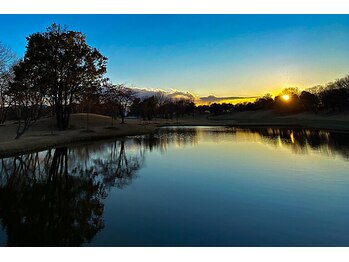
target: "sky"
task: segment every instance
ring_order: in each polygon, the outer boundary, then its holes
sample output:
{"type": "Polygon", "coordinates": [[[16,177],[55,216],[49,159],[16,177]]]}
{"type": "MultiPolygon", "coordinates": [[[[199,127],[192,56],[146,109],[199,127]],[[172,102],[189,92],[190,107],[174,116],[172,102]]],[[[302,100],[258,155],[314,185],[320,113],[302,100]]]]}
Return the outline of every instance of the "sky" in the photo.
{"type": "Polygon", "coordinates": [[[26,37],[35,32],[42,32],[53,23],[67,25],[68,29],[84,32],[88,44],[99,49],[102,54],[108,57],[108,77],[115,83],[123,83],[147,90],[155,90],[160,89],[173,92],[188,92],[204,102],[217,102],[231,100],[242,97],[254,97],[269,93],[276,95],[283,88],[296,86],[303,89],[332,81],[349,73],[349,15],[0,15],[0,41],[14,51],[18,57],[23,57],[26,44],[26,37]]]}

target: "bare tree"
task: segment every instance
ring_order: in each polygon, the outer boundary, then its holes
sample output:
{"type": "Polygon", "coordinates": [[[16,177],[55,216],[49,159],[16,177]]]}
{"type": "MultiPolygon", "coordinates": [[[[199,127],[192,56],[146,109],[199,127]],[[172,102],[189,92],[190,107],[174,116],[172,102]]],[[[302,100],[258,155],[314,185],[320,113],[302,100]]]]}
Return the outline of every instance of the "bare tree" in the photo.
{"type": "Polygon", "coordinates": [[[155,97],[157,101],[157,106],[160,107],[162,106],[167,102],[171,99],[166,95],[167,94],[163,91],[158,91],[155,95],[155,97]]]}
{"type": "Polygon", "coordinates": [[[1,44],[1,41],[0,44],[0,124],[4,123],[6,119],[7,113],[12,101],[11,102],[11,97],[9,96],[9,92],[10,84],[13,78],[13,66],[15,62],[15,56],[13,52],[8,48],[1,44]]]}
{"type": "Polygon", "coordinates": [[[163,91],[158,91],[154,96],[154,97],[156,101],[156,114],[164,118],[168,115],[168,103],[169,105],[172,101],[172,99],[163,91]]]}
{"type": "Polygon", "coordinates": [[[41,91],[33,88],[29,88],[29,83],[23,82],[16,82],[11,85],[10,91],[10,95],[13,99],[14,106],[16,111],[18,122],[15,139],[19,139],[27,129],[31,126],[38,120],[43,103],[43,99],[41,91]]]}
{"type": "Polygon", "coordinates": [[[294,95],[299,96],[301,92],[300,91],[298,87],[287,87],[289,88],[284,88],[281,93],[281,95],[288,95],[292,96],[294,95]]]}
{"type": "Polygon", "coordinates": [[[121,119],[121,124],[125,124],[125,118],[127,110],[132,104],[135,98],[135,91],[124,84],[118,84],[114,85],[111,84],[107,85],[104,94],[104,98],[105,102],[113,105],[117,106],[120,115],[122,120],[121,119]]]}

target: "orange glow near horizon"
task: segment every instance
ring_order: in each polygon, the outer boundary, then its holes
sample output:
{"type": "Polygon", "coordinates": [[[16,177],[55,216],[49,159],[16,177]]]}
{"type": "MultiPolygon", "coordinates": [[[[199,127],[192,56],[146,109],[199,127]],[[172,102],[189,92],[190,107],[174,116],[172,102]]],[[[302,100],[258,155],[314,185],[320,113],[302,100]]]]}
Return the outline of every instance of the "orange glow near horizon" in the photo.
{"type": "MultiPolygon", "coordinates": [[[[246,103],[251,102],[253,103],[259,97],[263,97],[263,95],[257,95],[253,98],[246,98],[227,100],[221,100],[214,102],[201,101],[197,95],[194,101],[194,102],[197,106],[204,105],[209,105],[215,103],[219,104],[226,103],[230,103],[234,105],[241,103],[246,103]]],[[[279,89],[272,89],[272,91],[270,92],[264,91],[263,94],[267,94],[267,93],[271,95],[272,99],[275,99],[275,97],[279,97],[285,102],[290,102],[292,101],[292,97],[288,94],[281,94],[283,93],[283,89],[279,89]]],[[[229,94],[224,94],[224,96],[229,96],[229,94]]],[[[301,89],[300,89],[301,91],[303,90],[301,89]]],[[[251,96],[253,95],[252,93],[251,96]]]]}
{"type": "Polygon", "coordinates": [[[288,101],[290,99],[289,95],[283,95],[282,98],[286,101],[288,101]]]}
{"type": "Polygon", "coordinates": [[[236,104],[247,102],[253,102],[257,99],[255,98],[244,98],[240,99],[225,100],[221,100],[216,102],[209,102],[201,101],[198,99],[194,101],[196,105],[209,105],[215,103],[219,104],[226,103],[230,103],[235,105],[236,104]]]}

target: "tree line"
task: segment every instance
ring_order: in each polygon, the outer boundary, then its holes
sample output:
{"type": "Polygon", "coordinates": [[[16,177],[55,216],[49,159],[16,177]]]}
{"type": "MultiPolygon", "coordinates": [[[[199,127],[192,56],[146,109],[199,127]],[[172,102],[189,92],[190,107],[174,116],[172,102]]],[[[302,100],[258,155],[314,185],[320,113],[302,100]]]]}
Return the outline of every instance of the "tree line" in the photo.
{"type": "Polygon", "coordinates": [[[349,109],[349,75],[346,76],[324,85],[318,85],[301,91],[298,87],[291,87],[283,89],[281,93],[273,98],[273,96],[268,93],[252,102],[247,102],[235,104],[227,103],[220,103],[222,104],[215,103],[208,105],[202,105],[197,107],[197,111],[202,112],[209,112],[216,115],[228,112],[241,111],[269,110],[273,110],[279,113],[286,114],[291,114],[304,112],[323,113],[339,113],[349,109]],[[286,95],[288,99],[284,99],[286,95]]]}

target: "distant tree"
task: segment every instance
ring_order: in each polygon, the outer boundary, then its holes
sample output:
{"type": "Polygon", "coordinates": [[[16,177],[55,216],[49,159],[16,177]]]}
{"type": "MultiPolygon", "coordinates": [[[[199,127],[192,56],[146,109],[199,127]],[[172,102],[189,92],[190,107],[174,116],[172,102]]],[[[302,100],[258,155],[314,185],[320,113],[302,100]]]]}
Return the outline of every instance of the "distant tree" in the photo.
{"type": "Polygon", "coordinates": [[[156,115],[159,117],[168,118],[169,112],[170,107],[168,106],[174,101],[168,97],[164,91],[158,91],[155,95],[154,97],[156,101],[156,109],[155,107],[156,115]]]}
{"type": "Polygon", "coordinates": [[[98,50],[87,45],[85,36],[82,32],[71,31],[61,27],[60,25],[53,24],[43,33],[37,33],[30,35],[27,39],[26,53],[23,60],[19,63],[19,67],[26,69],[25,75],[21,76],[24,82],[32,81],[35,82],[35,88],[39,90],[53,102],[56,116],[57,127],[62,130],[68,128],[72,104],[80,101],[86,93],[96,89],[103,83],[103,76],[106,71],[106,64],[107,58],[102,55],[98,50]]]}
{"type": "Polygon", "coordinates": [[[13,79],[13,66],[15,62],[15,56],[13,52],[8,48],[1,44],[1,41],[0,44],[0,124],[4,123],[6,119],[8,110],[10,107],[12,101],[10,95],[9,97],[9,92],[10,84],[13,79]]]}
{"type": "Polygon", "coordinates": [[[282,92],[277,96],[275,98],[274,108],[280,113],[291,114],[300,112],[302,110],[299,97],[300,91],[297,87],[290,87],[282,90],[282,92]],[[284,97],[286,95],[290,98],[287,100],[285,100],[284,97]]]}
{"type": "MultiPolygon", "coordinates": [[[[185,114],[192,115],[194,115],[195,110],[196,106],[195,107],[195,102],[190,100],[186,100],[185,105],[185,114]]],[[[228,105],[226,104],[222,105],[224,106],[224,110],[226,110],[228,105]]]]}
{"type": "Polygon", "coordinates": [[[156,115],[156,109],[157,101],[154,95],[143,100],[140,104],[141,115],[144,120],[152,120],[156,115]]]}
{"type": "Polygon", "coordinates": [[[222,105],[217,103],[214,103],[210,105],[210,112],[214,114],[214,115],[218,115],[223,113],[223,109],[222,105]]]}
{"type": "Polygon", "coordinates": [[[298,96],[300,95],[300,91],[298,87],[287,87],[289,88],[284,88],[281,93],[280,95],[283,95],[296,96],[294,95],[298,96]]]}
{"type": "Polygon", "coordinates": [[[302,91],[299,98],[304,110],[309,111],[317,112],[319,104],[319,100],[317,96],[307,91],[302,91]]]}
{"type": "Polygon", "coordinates": [[[134,116],[138,118],[142,117],[141,116],[141,99],[137,97],[133,100],[133,101],[129,109],[129,114],[134,116]]]}
{"type": "Polygon", "coordinates": [[[157,102],[157,106],[160,107],[164,105],[166,103],[170,101],[169,97],[168,97],[164,91],[159,91],[155,94],[155,98],[157,102]]]}
{"type": "Polygon", "coordinates": [[[333,82],[328,83],[325,87],[320,93],[319,96],[324,107],[324,109],[335,111],[341,111],[347,108],[349,108],[349,76],[346,76],[333,82]]]}
{"type": "Polygon", "coordinates": [[[320,94],[324,89],[325,87],[322,85],[317,85],[312,87],[311,87],[304,90],[305,91],[306,91],[317,96],[318,98],[320,94]]]}
{"type": "Polygon", "coordinates": [[[320,96],[324,107],[324,109],[330,110],[334,112],[339,112],[343,110],[344,108],[348,107],[348,102],[349,94],[348,90],[344,89],[345,88],[337,89],[333,88],[333,89],[330,88],[323,91],[320,96]]]}
{"type": "Polygon", "coordinates": [[[209,105],[200,105],[196,107],[197,111],[201,113],[208,113],[210,108],[209,109],[209,105]]]}
{"type": "Polygon", "coordinates": [[[256,99],[254,103],[255,105],[255,109],[269,109],[273,108],[274,103],[274,99],[273,99],[271,94],[268,93],[263,96],[259,98],[256,99]]]}
{"type": "Polygon", "coordinates": [[[127,109],[131,106],[135,98],[135,91],[124,84],[120,84],[114,85],[110,84],[105,87],[104,94],[103,94],[105,102],[116,106],[122,119],[121,122],[123,125],[125,122],[125,117],[127,109]]]}
{"type": "Polygon", "coordinates": [[[86,129],[89,129],[90,123],[89,116],[93,109],[98,103],[99,105],[99,93],[92,91],[91,92],[87,92],[85,96],[84,94],[82,101],[81,99],[79,106],[80,112],[82,112],[86,113],[86,129]]]}

